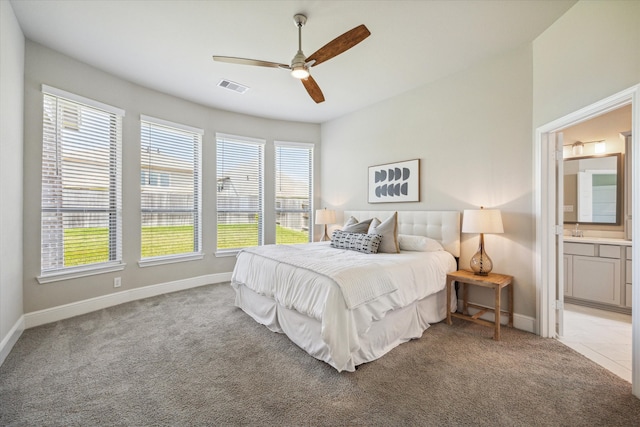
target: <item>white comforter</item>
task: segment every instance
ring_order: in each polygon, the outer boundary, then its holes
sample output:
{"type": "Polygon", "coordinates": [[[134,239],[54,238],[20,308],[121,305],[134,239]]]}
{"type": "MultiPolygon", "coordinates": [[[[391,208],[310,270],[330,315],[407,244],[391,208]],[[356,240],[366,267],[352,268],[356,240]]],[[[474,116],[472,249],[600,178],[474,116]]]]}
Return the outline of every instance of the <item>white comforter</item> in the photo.
{"type": "MultiPolygon", "coordinates": [[[[356,252],[350,251],[340,251],[333,248],[327,249],[326,245],[270,245],[245,249],[246,252],[314,272],[332,279],[339,286],[348,308],[352,309],[381,296],[397,290],[398,286],[392,278],[392,273],[380,268],[372,268],[372,261],[379,260],[371,257],[361,256],[356,252]]],[[[293,285],[289,276],[287,286],[293,285]]]]}
{"type": "Polygon", "coordinates": [[[366,331],[373,321],[381,319],[389,311],[406,306],[445,288],[446,274],[456,269],[455,258],[446,251],[426,252],[414,252],[404,251],[399,254],[367,254],[333,248],[326,242],[294,245],[271,245],[243,250],[238,255],[232,278],[232,287],[243,285],[257,293],[272,298],[281,305],[299,312],[320,321],[322,325],[322,339],[327,343],[337,368],[346,363],[351,353],[359,348],[358,334],[366,331]]]}

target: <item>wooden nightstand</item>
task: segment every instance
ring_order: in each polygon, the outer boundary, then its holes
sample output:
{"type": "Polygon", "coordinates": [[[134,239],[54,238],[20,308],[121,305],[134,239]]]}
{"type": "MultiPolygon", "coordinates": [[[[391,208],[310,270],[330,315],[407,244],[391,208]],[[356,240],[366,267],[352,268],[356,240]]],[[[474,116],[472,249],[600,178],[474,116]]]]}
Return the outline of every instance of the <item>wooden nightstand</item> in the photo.
{"type": "Polygon", "coordinates": [[[472,271],[460,270],[447,275],[446,283],[447,303],[447,324],[452,325],[451,317],[459,318],[474,322],[482,325],[494,327],[494,340],[500,340],[500,314],[504,313],[508,315],[508,326],[513,328],[513,295],[512,276],[494,273],[490,273],[486,276],[475,275],[472,271]],[[475,285],[494,289],[495,295],[495,304],[494,308],[489,308],[470,303],[468,303],[468,285],[475,285]],[[451,288],[454,282],[458,282],[462,284],[463,296],[463,313],[451,312],[451,288]],[[508,310],[501,310],[501,290],[507,286],[508,296],[508,310]],[[495,317],[494,323],[478,318],[487,312],[493,312],[495,317]],[[472,316],[468,314],[468,307],[479,309],[480,311],[472,316]]]}

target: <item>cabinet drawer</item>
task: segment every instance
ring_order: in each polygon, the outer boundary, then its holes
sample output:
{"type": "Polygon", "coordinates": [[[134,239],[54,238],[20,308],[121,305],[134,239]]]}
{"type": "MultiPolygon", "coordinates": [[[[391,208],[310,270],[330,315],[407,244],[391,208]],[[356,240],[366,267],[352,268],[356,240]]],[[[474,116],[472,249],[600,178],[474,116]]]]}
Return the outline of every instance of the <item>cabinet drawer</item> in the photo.
{"type": "Polygon", "coordinates": [[[632,258],[632,248],[633,247],[629,246],[627,247],[626,248],[626,259],[631,260],[632,258]]]}
{"type": "Polygon", "coordinates": [[[625,305],[628,307],[632,307],[632,285],[630,284],[626,284],[626,292],[625,305]]]}
{"type": "Polygon", "coordinates": [[[599,255],[600,257],[609,258],[620,259],[621,255],[620,246],[606,245],[600,245],[599,248],[599,255]]]}
{"type": "Polygon", "coordinates": [[[570,242],[564,242],[564,253],[567,254],[576,255],[591,256],[595,256],[595,245],[591,244],[574,243],[570,242]]]}
{"type": "Polygon", "coordinates": [[[627,284],[631,284],[632,282],[632,261],[628,260],[626,262],[626,271],[625,269],[626,282],[627,284]]]}

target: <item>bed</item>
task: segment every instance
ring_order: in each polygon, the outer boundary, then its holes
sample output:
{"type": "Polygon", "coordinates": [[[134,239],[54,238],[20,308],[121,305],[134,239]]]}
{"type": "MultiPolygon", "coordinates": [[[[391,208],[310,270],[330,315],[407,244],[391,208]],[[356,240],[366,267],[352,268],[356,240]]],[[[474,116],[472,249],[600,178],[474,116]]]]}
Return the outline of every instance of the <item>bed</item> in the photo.
{"type": "MultiPolygon", "coordinates": [[[[431,323],[442,321],[446,316],[446,273],[456,270],[460,249],[460,213],[456,211],[397,211],[397,228],[399,236],[424,236],[439,242],[441,250],[417,251],[401,251],[397,254],[384,253],[368,254],[332,247],[329,241],[295,245],[270,245],[242,250],[238,255],[231,282],[236,294],[235,304],[255,320],[274,332],[282,333],[312,356],[329,364],[339,371],[354,371],[356,366],[379,358],[398,345],[421,336],[431,323]]],[[[375,218],[384,221],[396,211],[344,211],[344,218],[354,217],[360,220],[375,218]]],[[[452,306],[455,310],[456,300],[453,296],[452,306]]]]}

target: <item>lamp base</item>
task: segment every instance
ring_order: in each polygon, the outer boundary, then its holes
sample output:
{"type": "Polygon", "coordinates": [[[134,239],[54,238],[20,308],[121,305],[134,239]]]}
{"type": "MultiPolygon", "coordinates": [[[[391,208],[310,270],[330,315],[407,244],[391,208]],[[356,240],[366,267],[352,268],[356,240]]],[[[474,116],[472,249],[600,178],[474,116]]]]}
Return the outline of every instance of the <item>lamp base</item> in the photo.
{"type": "Polygon", "coordinates": [[[491,271],[493,267],[492,261],[485,251],[484,248],[484,237],[482,233],[480,235],[480,243],[477,251],[472,257],[470,261],[470,267],[475,275],[483,276],[487,276],[491,271]]]}
{"type": "Polygon", "coordinates": [[[328,235],[327,230],[327,226],[325,223],[324,230],[324,234],[320,240],[321,242],[324,241],[330,241],[331,239],[328,235]]]}

